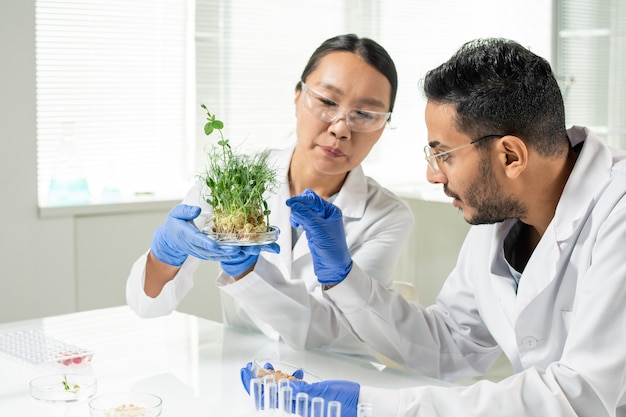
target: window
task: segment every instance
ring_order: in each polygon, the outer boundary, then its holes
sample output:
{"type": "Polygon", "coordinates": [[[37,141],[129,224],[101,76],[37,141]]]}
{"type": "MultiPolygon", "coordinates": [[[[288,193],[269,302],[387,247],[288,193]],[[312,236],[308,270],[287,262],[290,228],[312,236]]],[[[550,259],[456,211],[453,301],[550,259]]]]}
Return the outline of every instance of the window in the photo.
{"type": "Polygon", "coordinates": [[[513,38],[543,56],[551,57],[552,3],[548,0],[521,2],[515,0],[445,1],[321,0],[314,2],[279,0],[268,3],[249,0],[105,0],[85,2],[78,0],[36,0],[38,160],[40,205],[113,202],[148,194],[181,198],[196,175],[205,168],[205,147],[214,139],[203,134],[201,102],[225,122],[225,133],[234,145],[247,149],[286,146],[295,126],[293,102],[295,85],[311,53],[326,38],[348,31],[377,40],[391,53],[399,72],[399,89],[392,121],[364,164],[367,173],[391,188],[425,181],[425,165],[421,150],[427,140],[423,118],[424,102],[417,87],[425,72],[448,58],[463,43],[475,37],[498,36],[513,38]],[[90,192],[88,200],[80,195],[80,180],[75,191],[49,199],[52,179],[85,179],[90,192]]]}
{"type": "Polygon", "coordinates": [[[193,56],[193,12],[187,0],[36,0],[36,52],[38,171],[39,202],[41,206],[109,202],[114,202],[138,195],[157,193],[167,195],[172,192],[178,197],[193,169],[192,121],[189,116],[194,101],[193,56]]]}
{"type": "Polygon", "coordinates": [[[557,3],[556,22],[556,58],[555,69],[563,85],[566,108],[567,123],[586,126],[600,134],[610,145],[626,149],[626,3],[622,0],[562,0],[557,3]]]}

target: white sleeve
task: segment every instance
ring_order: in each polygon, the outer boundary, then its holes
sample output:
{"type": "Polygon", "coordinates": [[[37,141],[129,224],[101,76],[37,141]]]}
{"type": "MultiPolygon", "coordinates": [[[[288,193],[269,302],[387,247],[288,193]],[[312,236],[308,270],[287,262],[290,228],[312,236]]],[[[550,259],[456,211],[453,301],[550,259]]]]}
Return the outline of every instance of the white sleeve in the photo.
{"type": "Polygon", "coordinates": [[[147,256],[147,251],[132,266],[126,285],[126,299],[129,306],[135,313],[141,317],[147,318],[160,316],[169,314],[174,310],[193,286],[193,273],[197,268],[199,264],[199,260],[190,256],[186,260],[173,280],[166,283],[159,295],[153,298],[145,294],[144,289],[145,268],[147,256]]]}
{"type": "MultiPolygon", "coordinates": [[[[303,270],[303,276],[298,279],[287,277],[262,253],[253,271],[243,279],[231,284],[218,278],[218,285],[222,292],[225,323],[235,323],[240,327],[259,327],[266,335],[279,334],[287,344],[296,349],[325,348],[336,352],[374,357],[374,351],[354,336],[344,318],[324,296],[318,283],[312,265],[303,270]]],[[[391,204],[387,202],[373,211],[377,217],[366,226],[364,221],[353,222],[346,228],[347,238],[355,264],[359,265],[384,286],[388,286],[393,279],[393,270],[402,246],[408,238],[413,221],[413,215],[404,204],[391,204]]]]}
{"type": "Polygon", "coordinates": [[[535,368],[530,368],[497,383],[484,380],[469,386],[446,387],[440,386],[419,386],[397,390],[393,390],[364,386],[360,389],[359,402],[372,404],[374,413],[377,417],[398,417],[403,416],[426,417],[455,416],[473,417],[496,416],[518,417],[537,416],[586,417],[621,417],[625,415],[618,410],[616,415],[614,405],[603,404],[589,387],[581,383],[582,379],[577,377],[573,371],[556,364],[543,373],[535,368]]]}
{"type": "Polygon", "coordinates": [[[296,349],[306,350],[319,347],[323,347],[337,352],[367,355],[372,355],[373,351],[365,346],[354,337],[327,300],[323,298],[319,285],[314,289],[308,289],[304,280],[287,280],[276,266],[271,263],[261,255],[254,270],[243,279],[229,284],[223,283],[222,274],[218,280],[218,286],[222,292],[222,304],[225,323],[247,328],[257,328],[275,340],[279,335],[287,344],[296,349]]]}
{"type": "MultiPolygon", "coordinates": [[[[153,298],[145,294],[144,289],[145,271],[147,251],[132,266],[126,285],[126,297],[127,303],[132,310],[141,317],[155,317],[169,314],[174,310],[193,286],[193,274],[199,265],[200,260],[191,256],[184,262],[174,279],[165,284],[161,292],[157,297],[153,298]]],[[[202,210],[200,215],[193,221],[199,229],[212,214],[211,208],[201,197],[205,191],[201,181],[197,181],[187,193],[182,203],[190,205],[200,206],[202,210]]]]}
{"type": "MultiPolygon", "coordinates": [[[[477,375],[487,370],[500,354],[500,350],[485,327],[481,324],[479,315],[464,314],[462,325],[454,321],[459,319],[459,314],[454,315],[443,305],[436,304],[427,308],[413,302],[406,301],[399,293],[390,291],[368,276],[356,263],[352,270],[342,283],[326,291],[325,294],[343,314],[358,337],[373,346],[375,350],[416,372],[430,377],[452,381],[477,375]]],[[[457,302],[469,304],[472,297],[470,289],[461,290],[457,287],[457,302]]]]}

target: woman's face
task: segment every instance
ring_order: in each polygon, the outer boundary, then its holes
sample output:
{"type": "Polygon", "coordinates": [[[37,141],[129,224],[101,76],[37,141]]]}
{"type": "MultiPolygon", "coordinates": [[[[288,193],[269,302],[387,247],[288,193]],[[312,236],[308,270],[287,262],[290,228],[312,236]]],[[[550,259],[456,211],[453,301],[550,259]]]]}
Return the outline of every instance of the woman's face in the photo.
{"type": "MultiPolygon", "coordinates": [[[[384,129],[385,124],[371,132],[359,132],[351,130],[346,119],[345,109],[353,109],[376,112],[389,112],[391,86],[386,77],[355,53],[341,51],[329,53],[320,60],[316,69],[304,81],[309,90],[314,90],[313,94],[318,93],[322,96],[320,100],[326,104],[326,99],[342,108],[338,117],[331,122],[324,121],[312,113],[310,107],[307,103],[306,91],[296,91],[295,101],[297,122],[298,151],[308,164],[321,174],[330,175],[345,174],[361,163],[381,136],[384,129]]],[[[310,96],[309,99],[319,102],[320,96],[310,96]]]]}

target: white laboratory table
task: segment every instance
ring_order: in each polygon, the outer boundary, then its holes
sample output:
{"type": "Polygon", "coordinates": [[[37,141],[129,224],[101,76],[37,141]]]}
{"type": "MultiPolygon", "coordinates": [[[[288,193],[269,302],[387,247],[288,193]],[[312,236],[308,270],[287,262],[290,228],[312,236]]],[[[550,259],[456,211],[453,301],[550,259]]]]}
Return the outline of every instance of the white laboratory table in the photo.
{"type": "Polygon", "coordinates": [[[298,365],[324,379],[348,379],[367,385],[394,388],[430,384],[443,385],[443,382],[405,372],[361,359],[319,351],[296,351],[281,342],[272,341],[262,335],[224,326],[220,323],[177,312],[160,318],[148,319],[139,318],[126,306],[111,308],[9,323],[0,324],[0,336],[33,330],[69,344],[78,346],[93,352],[93,359],[87,363],[64,365],[57,363],[52,365],[32,364],[0,351],[0,416],[89,417],[87,400],[70,403],[53,403],[34,399],[30,394],[29,382],[35,377],[45,374],[81,373],[95,376],[98,385],[97,394],[120,391],[141,391],[155,394],[163,398],[163,417],[223,416],[243,416],[251,413],[252,405],[240,381],[239,369],[257,357],[268,357],[298,365]]]}

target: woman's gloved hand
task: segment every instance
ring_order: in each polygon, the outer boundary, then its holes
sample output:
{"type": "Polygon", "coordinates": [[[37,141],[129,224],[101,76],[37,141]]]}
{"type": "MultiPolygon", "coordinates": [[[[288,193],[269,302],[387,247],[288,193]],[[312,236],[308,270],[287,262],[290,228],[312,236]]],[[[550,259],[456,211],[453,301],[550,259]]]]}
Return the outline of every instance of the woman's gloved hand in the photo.
{"type": "MultiPolygon", "coordinates": [[[[333,401],[338,401],[342,404],[341,413],[341,417],[356,417],[360,386],[358,383],[344,380],[329,380],[312,383],[308,383],[304,381],[291,380],[290,384],[293,394],[292,398],[295,399],[297,394],[300,392],[308,393],[309,401],[316,397],[320,397],[324,399],[326,403],[333,401]]],[[[240,372],[242,383],[249,395],[250,392],[250,380],[255,377],[252,363],[248,363],[240,372]]],[[[296,375],[297,370],[292,376],[302,380],[302,370],[300,374],[296,375]]],[[[265,369],[274,369],[271,364],[266,364],[265,369]]],[[[308,409],[312,406],[309,404],[308,409]]]]}
{"type": "Polygon", "coordinates": [[[240,247],[241,251],[241,256],[232,258],[228,260],[221,261],[220,264],[225,273],[232,277],[236,277],[241,275],[257,262],[259,255],[261,251],[267,251],[273,253],[279,253],[280,247],[275,243],[263,245],[245,246],[240,247]]]}
{"type": "Polygon", "coordinates": [[[201,211],[200,207],[180,204],[170,210],[165,223],[155,230],[151,244],[151,253],[157,260],[173,266],[181,266],[189,255],[204,260],[231,262],[234,266],[243,263],[249,263],[244,271],[256,261],[261,250],[268,250],[276,253],[280,250],[277,244],[252,247],[243,247],[218,245],[197,229],[191,220],[197,217],[201,211]],[[250,263],[251,256],[255,261],[250,263]]]}
{"type": "Polygon", "coordinates": [[[300,195],[289,198],[286,203],[292,210],[290,221],[293,227],[302,226],[306,233],[310,250],[312,254],[314,269],[319,282],[326,285],[339,283],[346,277],[352,268],[352,260],[347,246],[341,211],[337,206],[323,199],[311,190],[307,189],[300,195]]]}

